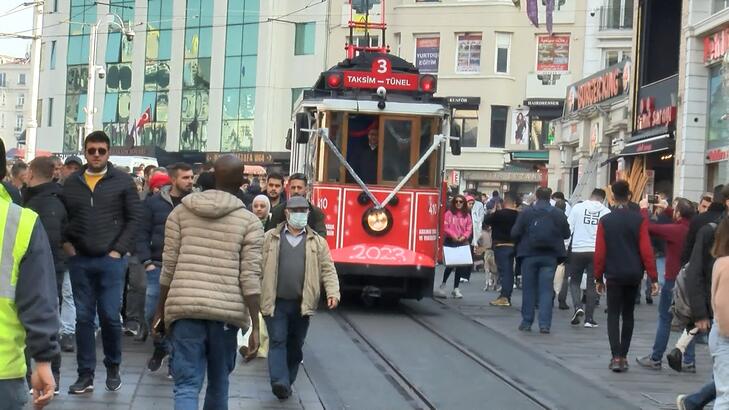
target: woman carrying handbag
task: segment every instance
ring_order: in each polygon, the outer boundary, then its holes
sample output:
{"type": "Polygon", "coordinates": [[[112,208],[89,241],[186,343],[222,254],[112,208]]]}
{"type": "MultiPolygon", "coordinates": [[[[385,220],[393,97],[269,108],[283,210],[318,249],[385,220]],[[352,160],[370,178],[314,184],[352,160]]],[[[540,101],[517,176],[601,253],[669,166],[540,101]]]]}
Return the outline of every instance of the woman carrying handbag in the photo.
{"type": "MultiPolygon", "coordinates": [[[[471,214],[466,205],[466,198],[462,195],[456,195],[451,202],[450,209],[445,212],[444,230],[445,236],[444,247],[449,248],[460,248],[465,246],[470,260],[470,248],[469,239],[473,230],[471,214]]],[[[461,276],[469,271],[472,265],[472,260],[466,264],[454,264],[445,257],[446,268],[444,272],[442,283],[434,293],[436,297],[443,298],[447,297],[445,291],[446,287],[446,283],[452,271],[455,269],[454,286],[453,290],[451,294],[453,298],[459,299],[463,297],[459,289],[458,290],[461,276]]],[[[448,249],[444,249],[444,254],[450,253],[448,249]]]]}

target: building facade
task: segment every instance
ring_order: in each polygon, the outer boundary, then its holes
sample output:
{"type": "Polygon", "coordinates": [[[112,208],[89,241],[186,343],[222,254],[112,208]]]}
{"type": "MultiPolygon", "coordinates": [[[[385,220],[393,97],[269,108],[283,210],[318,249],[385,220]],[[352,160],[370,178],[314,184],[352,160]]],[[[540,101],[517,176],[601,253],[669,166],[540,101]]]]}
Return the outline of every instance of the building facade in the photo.
{"type": "Polygon", "coordinates": [[[679,110],[677,130],[679,135],[676,150],[676,166],[675,190],[690,199],[696,200],[703,191],[711,191],[713,186],[729,182],[729,0],[713,0],[704,2],[684,2],[683,9],[681,58],[679,88],[679,99],[682,104],[679,110]]]}
{"type": "MultiPolygon", "coordinates": [[[[540,28],[534,27],[527,18],[525,1],[518,7],[512,0],[440,1],[388,0],[385,11],[388,28],[385,40],[392,53],[413,63],[423,73],[433,73],[438,75],[438,90],[436,96],[445,97],[451,106],[453,119],[460,129],[463,137],[461,156],[447,155],[446,168],[451,183],[459,185],[461,189],[533,191],[536,186],[547,183],[548,146],[553,140],[550,122],[562,115],[564,91],[569,84],[582,77],[585,23],[586,15],[583,8],[572,1],[557,1],[555,5],[553,35],[549,35],[544,24],[546,9],[539,1],[540,28]]],[[[328,65],[332,66],[345,57],[344,48],[348,35],[349,6],[346,0],[330,1],[331,25],[328,65]]],[[[379,45],[382,40],[379,33],[371,33],[368,39],[362,33],[356,33],[355,42],[379,45]]],[[[370,10],[371,19],[377,20],[381,12],[379,3],[370,10]]]]}
{"type": "Polygon", "coordinates": [[[22,137],[25,126],[30,117],[30,111],[31,105],[30,96],[31,66],[28,60],[12,57],[0,56],[0,135],[7,149],[18,147],[19,142],[23,143],[22,137]]]}
{"type": "Polygon", "coordinates": [[[327,39],[325,3],[316,3],[306,6],[295,0],[262,1],[258,0],[113,0],[103,3],[86,0],[58,0],[45,3],[40,92],[45,120],[38,128],[38,148],[55,152],[70,152],[78,150],[83,130],[88,87],[88,70],[91,26],[100,22],[95,65],[103,67],[104,75],[95,75],[95,102],[94,129],[103,129],[111,136],[114,146],[154,146],[170,151],[230,152],[252,151],[284,152],[286,132],[290,124],[292,99],[300,89],[310,86],[324,67],[327,39]],[[117,15],[113,19],[131,27],[135,34],[131,40],[115,25],[106,24],[108,14],[117,15]],[[138,133],[131,132],[139,124],[143,125],[138,133]]]}

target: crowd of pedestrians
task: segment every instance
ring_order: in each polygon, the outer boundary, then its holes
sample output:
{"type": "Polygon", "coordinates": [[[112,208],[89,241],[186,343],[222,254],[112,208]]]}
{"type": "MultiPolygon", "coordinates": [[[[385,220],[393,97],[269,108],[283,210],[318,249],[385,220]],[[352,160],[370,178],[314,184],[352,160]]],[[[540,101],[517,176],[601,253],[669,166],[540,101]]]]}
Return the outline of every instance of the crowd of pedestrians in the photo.
{"type": "Polygon", "coordinates": [[[289,398],[296,377],[309,322],[323,292],[328,309],[335,309],[340,301],[339,282],[326,240],[323,212],[306,199],[308,180],[302,173],[289,176],[287,200],[284,176],[272,173],[265,182],[245,180],[243,163],[234,156],[223,156],[196,176],[191,165],[183,163],[132,170],[120,168],[109,162],[110,140],[103,131],[89,133],[84,142],[85,161],[77,157],[38,157],[27,165],[17,160],[6,179],[5,151],[0,143],[0,233],[0,396],[5,400],[0,408],[20,409],[28,399],[29,387],[35,407],[42,408],[61,390],[61,350],[76,353],[77,378],[68,384],[68,394],[87,395],[95,391],[97,338],[101,338],[106,391],[117,391],[122,387],[123,334],[141,343],[151,336],[154,344],[146,367],[157,372],[167,360],[166,373],[173,380],[175,409],[198,409],[198,398],[207,377],[204,409],[228,409],[228,380],[240,351],[246,361],[258,356],[263,325],[268,329],[268,361],[272,393],[282,400],[289,398]],[[238,332],[247,333],[247,344],[239,349],[238,332]]]}

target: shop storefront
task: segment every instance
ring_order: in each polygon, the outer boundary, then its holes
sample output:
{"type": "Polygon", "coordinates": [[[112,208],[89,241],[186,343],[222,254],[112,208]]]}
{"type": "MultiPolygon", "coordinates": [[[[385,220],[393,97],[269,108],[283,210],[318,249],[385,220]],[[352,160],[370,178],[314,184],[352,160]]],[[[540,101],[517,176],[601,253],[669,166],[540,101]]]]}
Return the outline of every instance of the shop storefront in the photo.
{"type": "Polygon", "coordinates": [[[708,71],[708,104],[706,126],[707,151],[706,156],[706,166],[707,188],[729,181],[729,28],[725,28],[704,38],[704,63],[708,71]]]}

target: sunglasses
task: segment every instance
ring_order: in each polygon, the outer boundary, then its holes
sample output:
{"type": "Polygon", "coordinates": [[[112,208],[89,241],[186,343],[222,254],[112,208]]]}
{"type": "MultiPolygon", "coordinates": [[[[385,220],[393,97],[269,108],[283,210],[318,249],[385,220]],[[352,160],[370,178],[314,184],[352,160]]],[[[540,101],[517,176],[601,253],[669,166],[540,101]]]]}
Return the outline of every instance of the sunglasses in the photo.
{"type": "Polygon", "coordinates": [[[456,200],[455,203],[457,204],[461,203],[459,204],[463,204],[465,202],[461,200],[456,200]]]}
{"type": "Polygon", "coordinates": [[[107,154],[107,149],[103,148],[90,148],[86,150],[87,154],[94,156],[98,154],[99,156],[103,156],[107,154]]]}

